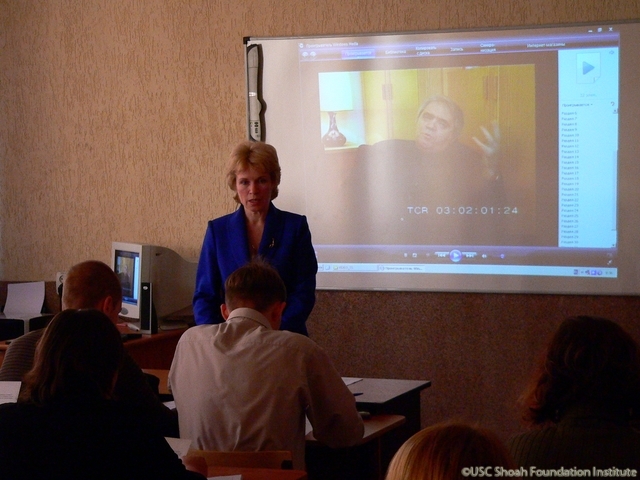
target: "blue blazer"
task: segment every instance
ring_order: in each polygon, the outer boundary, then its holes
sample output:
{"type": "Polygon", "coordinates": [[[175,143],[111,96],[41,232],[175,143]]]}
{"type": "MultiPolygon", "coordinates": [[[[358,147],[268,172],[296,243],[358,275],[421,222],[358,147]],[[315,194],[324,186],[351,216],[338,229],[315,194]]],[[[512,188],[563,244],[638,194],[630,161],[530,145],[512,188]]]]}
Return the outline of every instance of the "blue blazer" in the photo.
{"type": "MultiPolygon", "coordinates": [[[[287,290],[287,305],[283,313],[281,329],[307,335],[306,321],[315,303],[315,294],[317,262],[306,217],[301,215],[279,210],[271,203],[266,219],[264,230],[258,252],[266,260],[278,271],[284,282],[287,290]]],[[[224,301],[224,282],[233,271],[250,261],[250,257],[244,210],[241,205],[235,212],[208,222],[198,266],[193,304],[196,325],[224,322],[219,308],[224,301]]]]}

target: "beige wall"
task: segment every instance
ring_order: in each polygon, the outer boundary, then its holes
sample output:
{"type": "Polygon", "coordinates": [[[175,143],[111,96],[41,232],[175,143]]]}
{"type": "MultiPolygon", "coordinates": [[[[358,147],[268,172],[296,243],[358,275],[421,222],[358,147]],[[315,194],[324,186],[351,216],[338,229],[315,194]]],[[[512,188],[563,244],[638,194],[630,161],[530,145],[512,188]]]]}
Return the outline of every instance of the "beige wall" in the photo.
{"type": "MultiPolygon", "coordinates": [[[[212,1],[129,0],[0,0],[0,280],[54,280],[54,274],[87,257],[108,261],[112,240],[148,242],[173,248],[187,258],[197,258],[207,220],[230,211],[234,206],[223,180],[224,165],[230,148],[245,135],[243,36],[277,36],[446,29],[640,18],[640,3],[635,0],[400,0],[260,0],[212,1]]],[[[377,375],[435,379],[433,388],[423,396],[424,423],[456,415],[485,422],[506,436],[518,428],[512,407],[515,394],[534,354],[562,316],[581,308],[622,317],[622,321],[635,328],[636,299],[490,295],[322,293],[309,325],[313,336],[330,350],[344,375],[377,375]]]]}
{"type": "Polygon", "coordinates": [[[223,182],[223,168],[230,148],[245,135],[243,37],[423,30],[640,18],[640,7],[637,1],[557,0],[520,1],[494,0],[315,1],[247,0],[234,1],[90,0],[2,0],[0,34],[0,205],[4,214],[0,219],[0,278],[20,280],[50,278],[76,261],[90,257],[107,260],[112,240],[148,242],[173,248],[187,258],[197,258],[206,220],[230,211],[234,207],[223,182]]]}

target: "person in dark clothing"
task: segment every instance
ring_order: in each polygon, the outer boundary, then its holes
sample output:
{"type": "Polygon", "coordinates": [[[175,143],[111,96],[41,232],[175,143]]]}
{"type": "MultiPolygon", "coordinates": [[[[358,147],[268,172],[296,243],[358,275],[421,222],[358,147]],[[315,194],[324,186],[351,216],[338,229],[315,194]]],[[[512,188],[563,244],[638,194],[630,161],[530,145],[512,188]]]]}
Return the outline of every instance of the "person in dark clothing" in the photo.
{"type": "MultiPolygon", "coordinates": [[[[102,262],[89,260],[75,265],[67,273],[63,287],[62,309],[73,308],[77,309],[90,308],[100,310],[108,316],[114,324],[118,322],[122,304],[122,290],[117,276],[110,267],[102,262]]],[[[179,437],[177,412],[163,405],[151,387],[147,377],[129,354],[125,351],[115,387],[114,394],[121,401],[128,404],[132,410],[137,410],[164,436],[179,437]]],[[[37,344],[43,334],[43,330],[36,330],[12,341],[7,350],[0,369],[0,381],[21,381],[26,373],[32,368],[37,344]]]]}
{"type": "MultiPolygon", "coordinates": [[[[580,468],[621,469],[635,469],[634,477],[640,469],[640,432],[632,426],[640,417],[640,349],[636,341],[619,325],[608,319],[588,316],[568,317],[560,326],[548,347],[545,357],[524,398],[524,420],[534,428],[511,439],[509,443],[510,451],[519,466],[531,468],[580,468]]],[[[610,472],[608,476],[626,476],[610,472]]]]}
{"type": "Polygon", "coordinates": [[[188,465],[193,471],[188,470],[162,436],[141,416],[113,398],[113,391],[124,352],[120,334],[115,326],[105,314],[97,310],[69,310],[57,314],[45,331],[37,347],[34,367],[24,376],[24,386],[17,403],[0,404],[0,469],[2,476],[13,480],[66,479],[203,479],[207,468],[201,463],[188,465]]]}

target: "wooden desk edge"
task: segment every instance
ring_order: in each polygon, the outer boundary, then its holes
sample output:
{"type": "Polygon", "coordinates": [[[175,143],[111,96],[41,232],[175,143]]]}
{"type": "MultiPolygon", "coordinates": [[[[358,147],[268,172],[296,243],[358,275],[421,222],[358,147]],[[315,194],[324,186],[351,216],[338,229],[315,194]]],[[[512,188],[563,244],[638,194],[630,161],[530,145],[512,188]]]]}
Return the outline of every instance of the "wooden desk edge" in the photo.
{"type": "Polygon", "coordinates": [[[162,395],[171,395],[171,391],[169,390],[168,383],[168,376],[169,370],[163,369],[150,369],[144,368],[141,370],[145,373],[153,375],[159,378],[159,393],[162,395]]]}
{"type": "MultiPolygon", "coordinates": [[[[160,394],[168,395],[172,394],[168,388],[168,382],[167,380],[169,371],[165,369],[149,369],[143,368],[142,370],[147,373],[154,375],[160,379],[159,390],[160,394]]],[[[424,383],[403,393],[405,394],[413,392],[417,390],[421,391],[431,386],[431,382],[430,380],[420,381],[424,383]]],[[[365,411],[369,405],[378,405],[380,402],[361,402],[360,397],[356,397],[356,405],[363,406],[365,411]]],[[[352,385],[358,385],[357,383],[352,385]]]]}
{"type": "MultiPolygon", "coordinates": [[[[402,415],[384,414],[377,415],[373,415],[369,418],[364,420],[364,424],[365,428],[363,437],[355,446],[364,444],[370,441],[380,437],[389,431],[394,429],[400,426],[406,422],[406,418],[402,415]]],[[[305,437],[307,445],[323,445],[323,443],[319,441],[313,436],[313,432],[309,432],[305,437]]]]}
{"type": "MultiPolygon", "coordinates": [[[[161,330],[155,334],[146,334],[148,333],[141,334],[141,337],[137,339],[131,339],[124,342],[126,347],[127,344],[132,345],[136,345],[142,342],[143,343],[160,338],[179,336],[187,330],[187,327],[184,328],[168,330],[161,330]],[[156,335],[162,335],[159,337],[156,335]]],[[[129,333],[136,334],[141,332],[129,328],[123,324],[119,324],[117,325],[119,333],[129,333]]],[[[7,340],[0,340],[0,351],[6,351],[9,345],[14,339],[7,340]]]]}
{"type": "Polygon", "coordinates": [[[236,475],[242,475],[242,480],[308,480],[307,472],[299,470],[271,469],[260,468],[238,467],[209,466],[207,474],[208,477],[236,475]]]}

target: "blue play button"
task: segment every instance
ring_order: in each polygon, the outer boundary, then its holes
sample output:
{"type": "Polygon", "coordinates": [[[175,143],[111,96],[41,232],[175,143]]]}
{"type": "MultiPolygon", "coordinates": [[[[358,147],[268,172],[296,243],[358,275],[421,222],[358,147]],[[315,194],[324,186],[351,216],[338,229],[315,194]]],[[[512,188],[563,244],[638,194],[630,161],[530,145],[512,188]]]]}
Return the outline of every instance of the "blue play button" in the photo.
{"type": "Polygon", "coordinates": [[[582,71],[583,75],[584,75],[592,71],[595,67],[592,65],[586,62],[583,62],[582,67],[582,71]]]}

